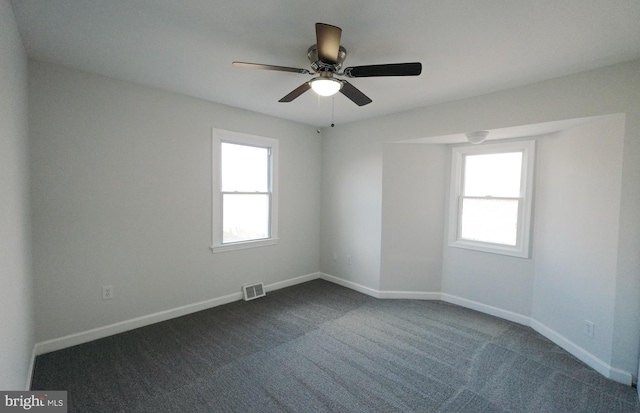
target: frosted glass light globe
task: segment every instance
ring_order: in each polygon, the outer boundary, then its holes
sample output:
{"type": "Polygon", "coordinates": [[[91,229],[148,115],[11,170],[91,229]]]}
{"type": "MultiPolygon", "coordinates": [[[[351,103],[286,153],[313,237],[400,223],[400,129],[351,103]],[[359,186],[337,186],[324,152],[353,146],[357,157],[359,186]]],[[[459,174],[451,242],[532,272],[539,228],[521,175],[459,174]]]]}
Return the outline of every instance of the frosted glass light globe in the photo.
{"type": "Polygon", "coordinates": [[[317,78],[311,80],[311,87],[318,95],[323,96],[331,96],[338,92],[342,88],[342,83],[336,79],[324,78],[317,78]]]}

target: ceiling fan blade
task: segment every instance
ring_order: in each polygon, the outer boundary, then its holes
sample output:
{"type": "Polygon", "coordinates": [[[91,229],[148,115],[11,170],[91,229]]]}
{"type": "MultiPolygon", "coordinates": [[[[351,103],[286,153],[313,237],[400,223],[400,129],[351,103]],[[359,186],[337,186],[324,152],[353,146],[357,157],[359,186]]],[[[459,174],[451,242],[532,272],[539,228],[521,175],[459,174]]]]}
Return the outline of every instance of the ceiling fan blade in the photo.
{"type": "Polygon", "coordinates": [[[311,88],[310,83],[311,82],[305,82],[297,88],[279,100],[279,102],[290,102],[297,98],[298,97],[311,88]]]}
{"type": "Polygon", "coordinates": [[[316,32],[318,56],[319,60],[325,63],[334,64],[338,62],[339,51],[342,31],[339,27],[334,26],[322,23],[316,23],[316,32]]]}
{"type": "Polygon", "coordinates": [[[420,75],[422,68],[422,64],[418,62],[414,62],[412,63],[406,63],[386,64],[362,66],[351,67],[344,69],[344,75],[351,78],[368,77],[395,76],[415,76],[420,75]]]}
{"type": "Polygon", "coordinates": [[[304,74],[310,74],[310,71],[306,69],[288,67],[271,65],[253,63],[241,62],[237,62],[235,61],[231,64],[235,67],[253,69],[270,70],[288,72],[304,74]]]}
{"type": "Polygon", "coordinates": [[[342,80],[340,81],[344,84],[340,90],[340,92],[359,106],[363,106],[368,104],[372,102],[372,100],[364,94],[358,89],[350,83],[346,81],[342,80]]]}

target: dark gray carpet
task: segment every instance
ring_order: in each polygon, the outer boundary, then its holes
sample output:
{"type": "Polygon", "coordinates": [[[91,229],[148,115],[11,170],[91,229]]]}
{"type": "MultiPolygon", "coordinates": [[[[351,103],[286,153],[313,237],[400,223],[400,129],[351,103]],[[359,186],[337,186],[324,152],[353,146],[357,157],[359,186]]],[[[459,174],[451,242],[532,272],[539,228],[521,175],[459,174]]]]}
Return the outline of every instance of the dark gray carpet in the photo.
{"type": "Polygon", "coordinates": [[[69,412],[435,412],[487,413],[502,412],[640,412],[640,406],[634,389],[606,379],[531,329],[497,318],[438,301],[396,300],[378,300],[322,280],[318,280],[270,293],[264,298],[249,302],[237,302],[37,357],[32,390],[68,390],[69,412]]]}

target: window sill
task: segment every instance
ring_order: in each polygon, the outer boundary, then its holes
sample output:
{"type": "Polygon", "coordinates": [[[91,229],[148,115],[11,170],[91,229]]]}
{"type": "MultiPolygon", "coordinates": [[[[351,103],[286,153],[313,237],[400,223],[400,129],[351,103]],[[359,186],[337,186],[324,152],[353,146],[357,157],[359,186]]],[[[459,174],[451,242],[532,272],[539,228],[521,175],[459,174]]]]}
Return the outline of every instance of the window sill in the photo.
{"type": "Polygon", "coordinates": [[[210,248],[214,254],[224,252],[245,249],[261,247],[273,245],[277,244],[279,240],[278,238],[270,238],[261,240],[240,242],[227,244],[220,244],[212,245],[210,248]]]}
{"type": "Polygon", "coordinates": [[[471,250],[488,253],[524,258],[530,258],[529,251],[523,249],[518,247],[511,247],[507,245],[494,244],[464,240],[456,240],[458,241],[448,242],[450,247],[466,249],[471,250]]]}

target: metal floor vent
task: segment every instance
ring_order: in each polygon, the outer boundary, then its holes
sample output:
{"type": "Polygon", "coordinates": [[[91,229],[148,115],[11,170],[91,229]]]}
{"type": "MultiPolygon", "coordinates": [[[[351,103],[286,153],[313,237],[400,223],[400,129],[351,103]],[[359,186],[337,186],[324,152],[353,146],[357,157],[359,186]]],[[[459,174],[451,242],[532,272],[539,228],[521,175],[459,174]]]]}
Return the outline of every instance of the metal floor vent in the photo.
{"type": "Polygon", "coordinates": [[[247,301],[262,297],[266,295],[263,283],[259,282],[254,284],[243,286],[244,301],[247,301]]]}

